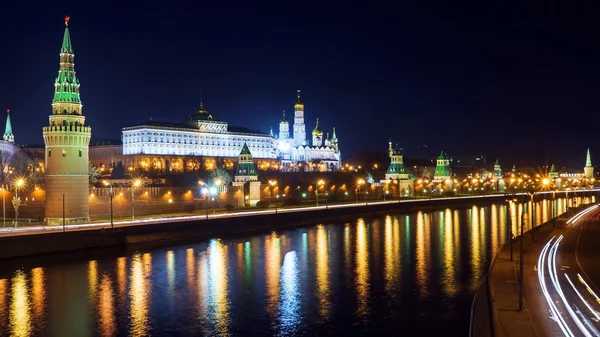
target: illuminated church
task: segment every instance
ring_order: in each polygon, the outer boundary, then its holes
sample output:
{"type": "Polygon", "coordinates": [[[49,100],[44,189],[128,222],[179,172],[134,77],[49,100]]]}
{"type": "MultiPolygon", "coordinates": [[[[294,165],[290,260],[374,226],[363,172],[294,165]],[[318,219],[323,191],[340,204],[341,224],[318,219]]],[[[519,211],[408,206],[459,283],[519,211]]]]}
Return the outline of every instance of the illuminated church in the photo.
{"type": "Polygon", "coordinates": [[[277,157],[281,160],[282,170],[292,171],[296,170],[299,162],[306,162],[310,170],[321,171],[333,171],[341,168],[341,154],[335,128],[333,128],[331,136],[327,132],[325,137],[317,119],[315,127],[312,132],[312,143],[307,140],[304,121],[304,104],[301,100],[300,94],[300,90],[297,90],[297,101],[294,105],[294,121],[292,133],[290,135],[290,126],[283,111],[283,117],[279,125],[279,133],[276,139],[271,131],[271,134],[274,138],[277,157]]]}

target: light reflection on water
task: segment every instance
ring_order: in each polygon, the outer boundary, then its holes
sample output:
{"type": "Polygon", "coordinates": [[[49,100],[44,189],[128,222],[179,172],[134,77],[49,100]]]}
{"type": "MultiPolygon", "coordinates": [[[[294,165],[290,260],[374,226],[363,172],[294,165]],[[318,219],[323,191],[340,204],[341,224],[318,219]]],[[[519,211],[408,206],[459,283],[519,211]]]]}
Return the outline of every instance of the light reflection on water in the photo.
{"type": "MultiPolygon", "coordinates": [[[[563,198],[524,203],[512,202],[482,207],[478,206],[359,219],[343,224],[321,225],[267,234],[142,251],[121,256],[69,263],[55,263],[27,269],[17,266],[8,277],[0,279],[0,335],[19,336],[47,335],[108,336],[214,335],[223,336],[258,335],[388,335],[403,331],[408,335],[430,335],[440,331],[448,335],[462,336],[467,327],[471,296],[487,269],[487,262],[506,240],[511,224],[514,235],[520,232],[521,215],[525,212],[524,225],[526,230],[564,211],[568,204],[563,198]]],[[[578,205],[586,200],[579,198],[578,205]]]]}

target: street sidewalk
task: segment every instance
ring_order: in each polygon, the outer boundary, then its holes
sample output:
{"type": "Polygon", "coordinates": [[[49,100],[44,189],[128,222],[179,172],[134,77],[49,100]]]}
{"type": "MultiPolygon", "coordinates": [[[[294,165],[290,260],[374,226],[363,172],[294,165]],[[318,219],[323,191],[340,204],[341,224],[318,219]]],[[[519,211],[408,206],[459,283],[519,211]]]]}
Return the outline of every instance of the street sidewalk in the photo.
{"type": "Polygon", "coordinates": [[[510,261],[510,247],[508,243],[502,246],[495,259],[490,266],[489,283],[490,298],[493,315],[494,337],[552,336],[554,331],[545,324],[539,324],[544,320],[549,320],[548,315],[544,308],[546,307],[537,294],[533,293],[538,287],[535,271],[538,256],[543,244],[552,236],[556,228],[562,227],[566,220],[566,213],[560,218],[552,220],[548,223],[535,228],[532,241],[532,232],[526,232],[523,239],[524,261],[524,289],[523,310],[519,312],[519,289],[518,282],[519,268],[520,238],[514,239],[512,247],[514,261],[510,261]]]}

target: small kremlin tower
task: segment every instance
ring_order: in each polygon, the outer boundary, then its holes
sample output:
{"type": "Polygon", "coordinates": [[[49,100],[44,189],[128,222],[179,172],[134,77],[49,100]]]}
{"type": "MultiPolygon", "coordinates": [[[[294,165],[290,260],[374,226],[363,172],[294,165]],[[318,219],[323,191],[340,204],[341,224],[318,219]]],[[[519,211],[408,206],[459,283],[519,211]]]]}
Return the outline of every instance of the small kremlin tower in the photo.
{"type": "Polygon", "coordinates": [[[443,151],[442,151],[437,159],[436,164],[435,172],[433,181],[439,182],[443,182],[451,178],[451,176],[449,168],[449,161],[443,151]]]}
{"type": "Polygon", "coordinates": [[[255,167],[252,155],[246,143],[244,144],[238,158],[238,164],[235,172],[234,181],[231,185],[240,187],[244,193],[244,198],[248,203],[250,205],[255,205],[260,199],[260,181],[258,181],[258,176],[255,167]]]}
{"type": "Polygon", "coordinates": [[[588,179],[590,179],[594,178],[594,169],[592,165],[591,160],[590,150],[589,148],[587,149],[586,164],[584,168],[584,177],[588,179]]]}
{"type": "Polygon", "coordinates": [[[89,207],[88,198],[89,186],[88,151],[92,128],[85,126],[85,118],[82,114],[82,104],[80,98],[80,85],[74,69],[74,56],[68,27],[69,19],[68,15],[65,19],[65,28],[60,55],[60,68],[54,84],[55,88],[54,97],[52,101],[52,113],[49,118],[49,126],[43,127],[43,136],[45,144],[45,178],[46,198],[45,217],[48,225],[60,225],[63,221],[63,214],[66,223],[76,223],[89,221],[89,207]],[[64,197],[64,214],[63,211],[63,195],[64,197]]]}
{"type": "Polygon", "coordinates": [[[7,116],[5,128],[5,132],[3,136],[3,140],[8,141],[6,142],[14,143],[14,137],[12,129],[11,121],[10,116],[10,109],[7,109],[7,116]]]}

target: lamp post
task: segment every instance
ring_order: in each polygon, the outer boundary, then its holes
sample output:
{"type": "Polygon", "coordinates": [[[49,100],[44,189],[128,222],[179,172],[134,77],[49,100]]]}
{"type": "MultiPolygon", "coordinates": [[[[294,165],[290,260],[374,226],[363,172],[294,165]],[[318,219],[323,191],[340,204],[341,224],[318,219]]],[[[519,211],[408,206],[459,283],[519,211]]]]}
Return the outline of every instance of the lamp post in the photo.
{"type": "MultiPolygon", "coordinates": [[[[269,208],[272,208],[272,202],[273,190],[276,186],[277,188],[277,181],[275,180],[268,180],[269,186],[270,184],[269,191],[269,208]]],[[[276,211],[277,213],[277,210],[276,211]]]]}
{"type": "Polygon", "coordinates": [[[142,186],[142,179],[140,178],[135,178],[133,181],[132,187],[131,190],[131,198],[132,216],[132,221],[135,220],[135,213],[134,194],[134,189],[142,186]]]}
{"type": "MultiPolygon", "coordinates": [[[[324,186],[325,190],[325,193],[326,209],[328,209],[328,201],[327,194],[328,190],[326,181],[322,179],[318,181],[318,186],[324,186]]],[[[318,187],[317,189],[317,196],[318,194],[318,187]]]]}
{"type": "Polygon", "coordinates": [[[18,221],[18,211],[20,203],[20,199],[18,196],[18,190],[25,186],[25,179],[23,178],[16,178],[14,182],[15,190],[15,195],[12,202],[15,210],[15,218],[14,223],[15,227],[17,227],[18,221]]]}
{"type": "Polygon", "coordinates": [[[523,274],[524,270],[523,251],[523,237],[525,209],[525,205],[522,201],[523,208],[521,217],[520,240],[520,246],[519,267],[519,271],[520,269],[519,276],[519,311],[522,311],[523,307],[523,274]]]}
{"type": "MultiPolygon", "coordinates": [[[[216,214],[216,207],[215,200],[214,196],[217,194],[217,190],[214,186],[210,188],[209,191],[210,192],[213,206],[213,215],[216,214]]],[[[208,208],[207,210],[207,218],[208,216],[208,208]]]]}
{"type": "Polygon", "coordinates": [[[114,228],[113,217],[113,187],[111,183],[105,180],[103,182],[105,186],[109,186],[110,207],[110,220],[111,228],[114,228]]]}
{"type": "Polygon", "coordinates": [[[355,193],[356,195],[356,203],[358,203],[358,196],[359,190],[361,185],[365,184],[365,180],[361,178],[359,178],[358,180],[357,178],[356,185],[355,193]]]}

